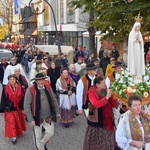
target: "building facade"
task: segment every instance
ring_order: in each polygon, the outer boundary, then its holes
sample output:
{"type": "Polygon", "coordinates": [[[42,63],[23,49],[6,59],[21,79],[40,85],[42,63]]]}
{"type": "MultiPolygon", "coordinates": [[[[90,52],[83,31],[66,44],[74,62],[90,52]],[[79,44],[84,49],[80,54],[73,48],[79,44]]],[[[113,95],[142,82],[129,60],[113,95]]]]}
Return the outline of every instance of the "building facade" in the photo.
{"type": "Polygon", "coordinates": [[[82,33],[88,30],[86,25],[88,21],[88,15],[86,14],[82,14],[82,10],[73,8],[70,5],[69,7],[69,2],[72,0],[47,0],[50,4],[51,5],[54,12],[54,16],[53,14],[52,11],[48,5],[47,3],[46,3],[42,0],[38,7],[39,7],[39,12],[45,9],[44,13],[43,13],[40,15],[38,15],[38,43],[41,44],[48,44],[52,45],[57,43],[56,37],[56,27],[57,25],[58,35],[61,45],[67,45],[76,46],[81,45],[86,46],[88,47],[87,43],[88,44],[87,40],[84,39],[82,33]],[[54,17],[55,14],[56,25],[56,26],[55,26],[54,17]]]}

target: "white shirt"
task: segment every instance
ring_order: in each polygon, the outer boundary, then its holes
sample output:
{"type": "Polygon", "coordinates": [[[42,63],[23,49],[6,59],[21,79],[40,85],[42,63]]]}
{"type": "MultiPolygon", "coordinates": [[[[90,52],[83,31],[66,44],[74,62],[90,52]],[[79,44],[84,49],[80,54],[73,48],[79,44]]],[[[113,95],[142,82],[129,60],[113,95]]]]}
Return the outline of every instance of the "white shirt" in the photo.
{"type": "MultiPolygon", "coordinates": [[[[36,67],[36,63],[33,63],[31,67],[31,70],[35,68],[36,67]]],[[[42,67],[48,69],[48,67],[44,64],[46,63],[42,63],[42,67]]]]}
{"type": "Polygon", "coordinates": [[[111,82],[110,81],[109,76],[108,78],[107,76],[105,81],[107,89],[111,88],[110,87],[111,82]]]}
{"type": "MultiPolygon", "coordinates": [[[[130,110],[127,111],[127,112],[122,115],[121,115],[120,119],[116,132],[116,141],[119,147],[123,149],[121,150],[130,150],[132,149],[131,147],[133,146],[130,146],[130,142],[132,141],[132,137],[131,135],[129,122],[128,115],[130,112],[130,110]]],[[[144,131],[143,126],[140,126],[142,134],[143,142],[144,140],[144,131]]],[[[139,123],[140,125],[141,123],[142,122],[138,119],[137,119],[139,123]]]]}
{"type": "Polygon", "coordinates": [[[7,66],[4,73],[3,83],[5,86],[8,82],[8,77],[10,74],[14,74],[14,70],[17,68],[21,69],[20,70],[20,74],[24,76],[26,79],[27,81],[27,78],[24,70],[20,64],[18,64],[14,66],[10,65],[7,66]]]}
{"type": "MultiPolygon", "coordinates": [[[[81,79],[78,81],[78,83],[76,89],[76,97],[78,110],[82,110],[83,102],[83,96],[84,92],[83,94],[84,89],[84,85],[81,79]]],[[[93,85],[93,82],[95,78],[95,76],[93,77],[88,75],[88,76],[92,81],[91,80],[91,85],[93,85]]]]}

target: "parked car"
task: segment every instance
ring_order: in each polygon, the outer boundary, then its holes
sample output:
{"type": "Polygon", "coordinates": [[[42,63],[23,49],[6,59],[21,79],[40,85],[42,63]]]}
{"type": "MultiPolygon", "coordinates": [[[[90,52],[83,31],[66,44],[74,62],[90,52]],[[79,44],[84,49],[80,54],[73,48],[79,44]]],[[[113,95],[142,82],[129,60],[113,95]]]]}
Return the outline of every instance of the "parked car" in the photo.
{"type": "Polygon", "coordinates": [[[5,57],[8,62],[9,62],[10,58],[14,55],[13,54],[10,50],[4,49],[0,49],[0,61],[2,57],[5,57]]]}

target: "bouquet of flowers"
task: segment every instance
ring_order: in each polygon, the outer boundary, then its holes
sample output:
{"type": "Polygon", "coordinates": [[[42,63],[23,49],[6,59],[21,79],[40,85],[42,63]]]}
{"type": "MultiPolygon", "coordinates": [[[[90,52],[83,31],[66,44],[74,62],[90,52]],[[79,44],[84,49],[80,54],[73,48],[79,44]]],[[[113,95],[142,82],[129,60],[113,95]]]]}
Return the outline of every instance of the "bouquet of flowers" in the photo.
{"type": "Polygon", "coordinates": [[[123,99],[127,99],[131,94],[135,94],[139,96],[144,100],[143,98],[149,99],[148,103],[149,101],[150,103],[150,98],[148,98],[150,95],[150,73],[148,69],[146,69],[146,74],[141,78],[143,79],[138,78],[134,79],[130,74],[130,72],[126,69],[121,71],[121,74],[116,74],[115,77],[115,81],[111,84],[111,88],[114,94],[117,95],[118,98],[123,99]]]}

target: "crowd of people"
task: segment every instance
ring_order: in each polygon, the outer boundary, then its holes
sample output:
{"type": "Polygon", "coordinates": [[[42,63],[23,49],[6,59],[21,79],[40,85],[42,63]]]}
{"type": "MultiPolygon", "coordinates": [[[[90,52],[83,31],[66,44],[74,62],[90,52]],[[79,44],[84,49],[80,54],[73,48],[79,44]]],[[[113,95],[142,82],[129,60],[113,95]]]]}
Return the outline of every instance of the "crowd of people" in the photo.
{"type": "Polygon", "coordinates": [[[110,88],[111,83],[115,80],[115,74],[120,73],[122,68],[124,67],[122,63],[118,61],[120,55],[113,45],[110,51],[100,48],[98,58],[92,54],[90,55],[88,50],[80,45],[75,51],[74,56],[74,63],[69,65],[67,58],[63,53],[59,54],[54,58],[48,53],[43,52],[28,44],[27,47],[20,49],[20,56],[15,54],[10,60],[10,63],[7,63],[6,59],[2,58],[0,66],[0,80],[3,87],[1,100],[0,111],[4,113],[5,127],[5,137],[10,138],[13,144],[16,144],[18,135],[22,135],[26,128],[25,118],[33,129],[33,132],[36,150],[48,150],[46,145],[50,139],[54,134],[54,122],[58,121],[63,126],[66,128],[73,126],[74,118],[83,113],[87,120],[87,127],[83,146],[83,150],[122,150],[135,150],[139,149],[144,150],[144,148],[148,147],[150,140],[149,135],[150,129],[148,123],[147,111],[142,111],[141,98],[135,95],[131,95],[128,104],[129,108],[122,104],[118,105],[118,101],[113,98],[113,94],[110,88]]]}

